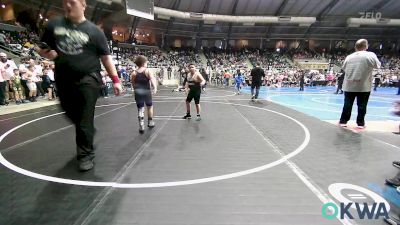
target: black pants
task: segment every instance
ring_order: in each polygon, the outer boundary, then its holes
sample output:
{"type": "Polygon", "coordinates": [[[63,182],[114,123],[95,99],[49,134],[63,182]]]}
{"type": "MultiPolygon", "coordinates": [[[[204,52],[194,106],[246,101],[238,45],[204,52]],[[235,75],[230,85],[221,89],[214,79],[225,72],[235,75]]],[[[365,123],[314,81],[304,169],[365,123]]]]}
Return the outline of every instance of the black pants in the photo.
{"type": "Polygon", "coordinates": [[[397,95],[400,95],[400,79],[397,84],[398,86],[398,91],[397,95]]]}
{"type": "Polygon", "coordinates": [[[344,100],[344,105],[341,116],[340,121],[341,124],[345,124],[349,121],[351,117],[352,107],[355,99],[357,98],[358,113],[356,122],[358,126],[363,126],[365,125],[365,121],[364,119],[366,114],[368,101],[369,100],[370,92],[344,92],[345,99],[344,100]]]}
{"type": "Polygon", "coordinates": [[[39,96],[40,93],[40,96],[44,96],[45,95],[45,91],[43,89],[42,85],[42,81],[38,81],[40,82],[36,82],[37,90],[37,95],[35,96],[39,96]]]}
{"type": "Polygon", "coordinates": [[[251,95],[256,97],[254,98],[257,99],[258,99],[259,92],[261,85],[261,83],[252,83],[251,88],[251,95]],[[255,95],[254,93],[254,89],[256,89],[255,95]]]}
{"type": "Polygon", "coordinates": [[[94,124],[94,117],[95,107],[101,86],[100,82],[93,77],[88,75],[76,82],[68,80],[68,76],[62,76],[58,75],[56,81],[61,107],[65,110],[67,117],[72,121],[75,126],[76,133],[77,159],[82,161],[94,159],[94,149],[93,144],[95,131],[94,124]]]}
{"type": "Polygon", "coordinates": [[[101,96],[104,97],[108,97],[109,93],[108,95],[108,86],[106,85],[102,85],[101,90],[101,96]]]}
{"type": "Polygon", "coordinates": [[[0,105],[4,105],[5,103],[5,99],[6,87],[7,83],[5,80],[4,82],[0,82],[0,105]]]}
{"type": "Polygon", "coordinates": [[[22,80],[21,78],[21,84],[24,90],[24,93],[23,93],[25,97],[25,99],[28,99],[29,97],[29,91],[30,93],[28,86],[27,87],[27,82],[26,80],[22,80]]]}
{"type": "Polygon", "coordinates": [[[343,93],[342,89],[343,83],[344,82],[340,81],[339,80],[336,92],[336,94],[339,93],[340,90],[342,94],[343,93]]]}
{"type": "Polygon", "coordinates": [[[304,91],[304,82],[301,81],[300,84],[300,89],[298,90],[303,91],[304,91]]]}
{"type": "Polygon", "coordinates": [[[378,82],[376,81],[375,80],[374,87],[374,91],[377,91],[377,87],[379,86],[379,80],[378,82]]]}

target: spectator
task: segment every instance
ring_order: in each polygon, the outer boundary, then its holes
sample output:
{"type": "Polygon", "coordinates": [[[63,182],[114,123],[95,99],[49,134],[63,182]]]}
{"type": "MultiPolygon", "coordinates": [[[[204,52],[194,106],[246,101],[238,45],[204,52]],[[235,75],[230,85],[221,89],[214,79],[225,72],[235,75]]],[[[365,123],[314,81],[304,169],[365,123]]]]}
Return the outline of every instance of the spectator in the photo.
{"type": "Polygon", "coordinates": [[[251,100],[253,101],[258,99],[259,91],[262,84],[262,81],[265,76],[264,70],[260,67],[260,62],[259,64],[258,62],[256,67],[252,69],[251,74],[252,81],[251,88],[251,96],[252,94],[251,100]],[[256,89],[256,91],[254,94],[254,89],[256,89]]]}
{"type": "Polygon", "coordinates": [[[43,63],[44,67],[42,79],[42,87],[44,90],[48,95],[48,100],[50,101],[54,100],[53,90],[54,84],[53,86],[54,78],[54,73],[50,66],[49,62],[48,61],[44,61],[43,63]]]}
{"type": "Polygon", "coordinates": [[[6,86],[7,85],[6,80],[6,72],[5,65],[2,63],[0,63],[0,106],[2,106],[8,104],[8,103],[5,98],[6,86]]]}
{"type": "Polygon", "coordinates": [[[19,69],[14,69],[14,73],[12,77],[11,78],[11,86],[14,93],[15,99],[15,101],[17,105],[22,103],[26,103],[23,100],[23,94],[22,90],[21,79],[19,71],[19,69]]]}
{"type": "Polygon", "coordinates": [[[1,52],[0,55],[0,60],[2,64],[3,62],[6,71],[5,72],[6,89],[5,96],[5,100],[8,101],[12,100],[13,98],[13,92],[12,88],[10,88],[11,83],[10,80],[11,76],[13,76],[13,70],[17,68],[17,67],[14,61],[12,60],[8,60],[7,57],[6,53],[1,52]]]}
{"type": "Polygon", "coordinates": [[[342,90],[344,78],[345,77],[345,73],[342,69],[337,75],[337,89],[335,93],[335,94],[339,94],[339,90],[341,95],[342,93],[343,95],[343,90],[342,90]]]}
{"type": "Polygon", "coordinates": [[[32,102],[36,102],[37,86],[37,76],[35,70],[34,72],[34,67],[33,65],[29,65],[28,68],[27,72],[26,70],[27,83],[26,83],[28,87],[29,91],[29,100],[32,102]]]}
{"type": "Polygon", "coordinates": [[[339,124],[343,127],[347,127],[347,122],[350,120],[352,108],[355,99],[357,98],[358,111],[357,124],[359,129],[365,129],[365,117],[368,101],[372,86],[372,70],[378,68],[382,65],[375,54],[371,52],[367,52],[368,47],[368,43],[366,39],[361,39],[356,42],[355,47],[356,52],[346,57],[343,65],[343,69],[346,75],[344,79],[343,90],[345,93],[344,105],[339,124]]]}

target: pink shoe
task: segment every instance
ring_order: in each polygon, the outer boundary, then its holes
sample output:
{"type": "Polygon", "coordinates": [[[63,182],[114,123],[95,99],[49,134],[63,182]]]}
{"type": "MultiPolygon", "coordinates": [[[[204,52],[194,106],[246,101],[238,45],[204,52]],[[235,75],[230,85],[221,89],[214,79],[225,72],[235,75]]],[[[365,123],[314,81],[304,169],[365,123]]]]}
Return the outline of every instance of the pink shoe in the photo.
{"type": "Polygon", "coordinates": [[[339,123],[338,125],[341,127],[347,127],[347,124],[339,123]]]}

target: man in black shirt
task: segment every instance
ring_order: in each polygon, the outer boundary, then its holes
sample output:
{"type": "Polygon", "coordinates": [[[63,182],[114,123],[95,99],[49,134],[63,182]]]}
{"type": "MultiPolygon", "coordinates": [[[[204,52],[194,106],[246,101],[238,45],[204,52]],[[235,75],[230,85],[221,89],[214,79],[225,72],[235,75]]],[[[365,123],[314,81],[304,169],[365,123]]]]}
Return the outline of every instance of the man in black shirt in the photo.
{"type": "Polygon", "coordinates": [[[100,59],[113,82],[115,94],[118,95],[122,92],[122,88],[118,78],[116,70],[112,60],[105,35],[97,26],[85,19],[84,14],[86,6],[86,0],[63,0],[63,6],[65,13],[65,17],[56,19],[48,23],[41,40],[42,42],[37,49],[40,55],[55,61],[55,76],[58,93],[62,107],[75,126],[76,132],[77,156],[80,171],[86,171],[93,168],[94,151],[93,142],[95,130],[94,125],[94,115],[96,102],[98,97],[102,82],[100,73],[101,69],[100,59]]]}
{"type": "Polygon", "coordinates": [[[265,76],[264,70],[260,67],[260,63],[257,63],[257,66],[251,70],[251,74],[250,75],[252,78],[251,90],[252,100],[253,101],[257,99],[258,99],[259,91],[262,84],[262,82],[265,76]],[[256,89],[256,93],[254,95],[254,89],[256,89]]]}

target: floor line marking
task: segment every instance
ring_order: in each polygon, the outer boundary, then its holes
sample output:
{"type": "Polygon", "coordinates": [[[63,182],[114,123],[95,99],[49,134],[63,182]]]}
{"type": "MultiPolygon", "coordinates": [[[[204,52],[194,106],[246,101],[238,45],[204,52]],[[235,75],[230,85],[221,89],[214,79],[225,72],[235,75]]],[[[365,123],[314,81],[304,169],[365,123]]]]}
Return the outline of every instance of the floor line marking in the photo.
{"type": "MultiPolygon", "coordinates": [[[[26,114],[19,116],[9,118],[0,120],[0,122],[2,122],[14,119],[25,117],[31,115],[42,113],[47,112],[45,111],[39,111],[37,112],[26,114]]],[[[50,111],[55,110],[57,109],[50,109],[50,111]]]]}
{"type": "MultiPolygon", "coordinates": [[[[341,111],[329,110],[316,108],[314,107],[308,107],[295,105],[279,102],[271,99],[272,96],[269,96],[267,100],[277,104],[284,106],[294,107],[290,109],[292,109],[298,111],[300,111],[295,108],[307,109],[311,109],[317,111],[321,111],[337,113],[341,114],[341,111]]],[[[367,116],[379,117],[384,118],[396,118],[398,117],[392,116],[386,116],[371,114],[367,114],[367,116]]],[[[352,113],[354,112],[355,113],[357,112],[355,108],[353,108],[352,113]]]]}
{"type": "MultiPolygon", "coordinates": [[[[317,184],[313,181],[311,177],[310,177],[294,163],[288,159],[284,161],[286,162],[285,163],[310,190],[321,202],[325,204],[330,202],[334,202],[324,190],[317,184]]],[[[277,153],[281,158],[285,155],[273,141],[268,138],[254,125],[238,110],[234,107],[235,111],[247,122],[249,126],[253,129],[262,137],[264,141],[270,145],[275,153],[277,153]]],[[[344,225],[350,225],[355,224],[346,219],[340,220],[342,219],[336,218],[344,225]]]]}
{"type": "Polygon", "coordinates": [[[158,118],[156,117],[152,119],[157,120],[163,120],[178,121],[184,121],[187,119],[179,118],[181,119],[175,118],[158,118]]]}
{"type": "Polygon", "coordinates": [[[371,139],[381,143],[389,146],[400,150],[400,147],[397,146],[386,142],[370,136],[371,135],[363,134],[364,136],[371,139]]]}
{"type": "MultiPolygon", "coordinates": [[[[2,153],[6,153],[17,148],[36,141],[41,139],[52,135],[68,129],[72,127],[73,127],[73,125],[69,125],[58,129],[44,134],[36,137],[17,144],[9,147],[5,149],[1,149],[0,152],[2,153]]],[[[95,116],[94,118],[97,118],[104,115],[112,112],[125,107],[129,105],[130,104],[127,104],[123,106],[117,108],[95,116]]],[[[59,112],[61,113],[51,114],[53,115],[43,117],[43,119],[46,118],[53,116],[64,114],[66,112],[59,112]]],[[[22,126],[26,125],[26,123],[16,127],[18,128],[22,126]]],[[[30,122],[34,122],[38,120],[34,120],[30,122]]],[[[1,139],[0,141],[1,143],[1,139]]]]}
{"type": "MultiPolygon", "coordinates": [[[[99,187],[106,187],[108,186],[116,188],[154,188],[178,186],[189,185],[211,182],[235,178],[259,172],[274,167],[283,163],[288,159],[294,157],[302,152],[308,144],[310,140],[309,137],[309,131],[303,124],[292,117],[282,113],[273,110],[247,105],[232,103],[208,101],[202,101],[208,103],[215,104],[234,105],[265,111],[279,115],[296,123],[302,128],[306,135],[305,140],[292,152],[277,160],[258,167],[228,174],[227,174],[204,178],[189,180],[184,180],[167,182],[153,183],[127,183],[105,182],[100,182],[76,180],[54,177],[36,173],[23,169],[7,161],[0,152],[0,163],[6,167],[18,173],[34,178],[47,181],[66,184],[99,187]]],[[[23,126],[22,124],[21,126],[14,128],[1,136],[0,137],[0,142],[10,133],[23,126]]],[[[25,126],[35,121],[31,121],[24,124],[25,126]]],[[[36,121],[44,118],[45,117],[34,120],[36,121]]],[[[177,101],[168,101],[172,103],[177,101]]],[[[51,115],[46,117],[53,116],[51,115]]]]}
{"type": "MultiPolygon", "coordinates": [[[[115,183],[119,183],[124,179],[131,168],[139,161],[145,151],[154,141],[156,137],[158,137],[162,129],[168,124],[168,119],[158,130],[151,135],[149,139],[147,139],[145,143],[142,144],[135,155],[128,160],[128,161],[115,177],[112,179],[115,183]]],[[[103,206],[106,201],[113,191],[114,187],[107,187],[93,202],[95,205],[90,209],[91,206],[88,207],[83,214],[89,210],[90,210],[86,216],[86,217],[81,223],[80,221],[82,216],[73,224],[78,225],[86,225],[90,223],[94,214],[99,208],[103,206]]],[[[173,116],[183,103],[181,101],[172,113],[173,116]]]]}
{"type": "MultiPolygon", "coordinates": [[[[342,107],[343,105],[343,103],[334,103],[326,101],[319,101],[319,99],[325,99],[323,98],[317,97],[319,98],[311,98],[311,102],[314,102],[319,104],[323,104],[337,106],[342,107]]],[[[372,102],[378,102],[387,103],[392,105],[394,103],[392,102],[377,100],[375,100],[371,98],[369,99],[369,103],[372,102]]],[[[380,109],[385,108],[391,108],[391,106],[368,106],[368,108],[376,108],[380,109]]],[[[345,99],[332,98],[332,100],[343,100],[345,99]]]]}
{"type": "Polygon", "coordinates": [[[182,118],[182,116],[172,116],[158,115],[160,116],[155,116],[153,117],[164,118],[182,118]]]}

